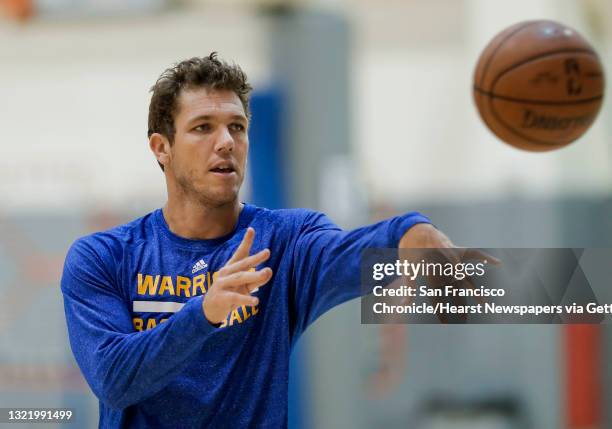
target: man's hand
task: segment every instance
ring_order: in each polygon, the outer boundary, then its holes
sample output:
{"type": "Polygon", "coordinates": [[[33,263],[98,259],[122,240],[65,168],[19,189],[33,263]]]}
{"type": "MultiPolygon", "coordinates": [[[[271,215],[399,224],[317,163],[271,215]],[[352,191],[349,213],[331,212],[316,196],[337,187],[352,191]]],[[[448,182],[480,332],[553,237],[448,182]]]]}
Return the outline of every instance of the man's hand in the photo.
{"type": "MultiPolygon", "coordinates": [[[[471,248],[462,248],[454,245],[450,239],[443,233],[430,224],[422,223],[413,226],[405,233],[400,240],[398,247],[401,249],[438,249],[434,252],[438,253],[449,262],[458,263],[462,261],[469,260],[488,261],[495,265],[499,265],[502,261],[477,249],[471,248]],[[444,250],[446,249],[454,249],[452,250],[444,250]]],[[[427,252],[427,255],[433,255],[433,252],[427,252]]]]}
{"type": "Polygon", "coordinates": [[[403,235],[399,243],[399,248],[413,248],[417,249],[428,248],[451,248],[455,247],[449,238],[443,233],[435,228],[433,225],[425,223],[421,223],[413,226],[403,235]]]}
{"type": "Polygon", "coordinates": [[[272,278],[272,271],[268,266],[258,271],[249,271],[253,268],[269,259],[271,250],[265,249],[253,255],[249,256],[255,233],[254,229],[249,227],[242,241],[232,257],[218,273],[213,285],[205,295],[202,306],[205,317],[212,324],[219,324],[223,322],[231,311],[243,305],[254,307],[259,303],[258,297],[250,296],[252,292],[267,283],[272,278]]]}
{"type": "MultiPolygon", "coordinates": [[[[494,265],[502,264],[500,260],[477,249],[456,247],[447,236],[432,225],[423,223],[415,225],[408,230],[401,238],[399,244],[400,259],[405,259],[411,262],[418,262],[422,260],[429,262],[444,264],[448,263],[455,264],[471,261],[490,263],[494,265]],[[416,249],[413,251],[405,250],[403,253],[401,249],[416,249]]],[[[453,276],[435,275],[423,276],[423,280],[431,289],[441,289],[447,285],[451,285],[459,289],[476,289],[469,275],[457,281],[453,276]]],[[[466,299],[458,296],[453,298],[455,305],[465,305],[466,299]]],[[[404,278],[403,283],[415,286],[416,282],[404,278]]],[[[443,302],[448,298],[433,297],[434,302],[443,302]]],[[[440,321],[447,324],[447,318],[443,315],[438,315],[440,321]]],[[[403,303],[411,302],[411,298],[404,298],[403,303]]],[[[484,303],[484,298],[478,297],[479,302],[484,303]]],[[[465,314],[459,317],[465,320],[465,314]]]]}

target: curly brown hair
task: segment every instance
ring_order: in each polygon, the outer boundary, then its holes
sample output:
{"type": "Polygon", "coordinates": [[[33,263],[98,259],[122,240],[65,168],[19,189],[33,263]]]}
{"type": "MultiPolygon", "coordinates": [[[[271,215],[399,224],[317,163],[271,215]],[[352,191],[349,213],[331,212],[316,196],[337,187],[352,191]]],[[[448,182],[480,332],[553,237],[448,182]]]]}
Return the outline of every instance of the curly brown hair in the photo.
{"type": "Polygon", "coordinates": [[[250,118],[249,101],[249,95],[252,89],[243,70],[237,64],[229,64],[217,58],[217,52],[212,52],[208,57],[195,57],[182,61],[167,69],[163,72],[151,89],[152,95],[149,107],[148,126],[148,137],[155,133],[163,134],[173,145],[175,131],[174,120],[177,108],[177,101],[182,90],[204,87],[216,90],[229,90],[235,92],[239,98],[248,118],[250,118]]]}

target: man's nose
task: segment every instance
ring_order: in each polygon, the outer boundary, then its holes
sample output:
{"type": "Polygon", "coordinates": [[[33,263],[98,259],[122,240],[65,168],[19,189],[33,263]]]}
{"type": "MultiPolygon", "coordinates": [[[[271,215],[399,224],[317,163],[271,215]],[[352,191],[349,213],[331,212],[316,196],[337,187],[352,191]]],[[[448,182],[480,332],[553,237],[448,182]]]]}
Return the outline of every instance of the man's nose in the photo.
{"type": "Polygon", "coordinates": [[[224,126],[219,128],[218,133],[216,137],[215,147],[215,151],[219,152],[223,151],[227,151],[229,152],[233,151],[234,145],[234,140],[228,128],[224,126]]]}

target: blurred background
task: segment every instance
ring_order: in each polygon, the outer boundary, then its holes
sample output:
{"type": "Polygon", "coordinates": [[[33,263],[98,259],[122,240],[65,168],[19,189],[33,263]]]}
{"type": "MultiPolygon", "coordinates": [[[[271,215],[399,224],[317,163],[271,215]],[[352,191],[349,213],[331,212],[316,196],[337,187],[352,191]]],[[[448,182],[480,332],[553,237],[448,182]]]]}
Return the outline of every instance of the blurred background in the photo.
{"type": "MultiPolygon", "coordinates": [[[[59,281],[65,252],[76,237],[128,221],[165,204],[165,181],[146,143],[149,89],[163,70],[178,60],[218,51],[221,58],[241,64],[254,85],[250,169],[243,200],[269,207],[311,207],[328,213],[338,224],[348,228],[413,209],[425,213],[459,245],[479,247],[612,247],[612,169],[610,107],[606,101],[596,123],[580,141],[553,153],[536,154],[519,151],[498,141],[481,123],[471,98],[472,73],[481,50],[504,27],[525,19],[555,19],[576,28],[595,46],[608,70],[612,70],[612,3],[607,0],[294,0],[0,0],[0,130],[2,154],[0,158],[0,407],[74,407],[77,427],[97,426],[98,403],[81,376],[68,346],[59,281]]],[[[608,406],[612,400],[612,331],[605,326],[482,325],[460,326],[361,326],[359,302],[349,302],[323,316],[300,341],[292,362],[290,421],[291,428],[414,428],[419,429],[612,428],[608,406]]]]}

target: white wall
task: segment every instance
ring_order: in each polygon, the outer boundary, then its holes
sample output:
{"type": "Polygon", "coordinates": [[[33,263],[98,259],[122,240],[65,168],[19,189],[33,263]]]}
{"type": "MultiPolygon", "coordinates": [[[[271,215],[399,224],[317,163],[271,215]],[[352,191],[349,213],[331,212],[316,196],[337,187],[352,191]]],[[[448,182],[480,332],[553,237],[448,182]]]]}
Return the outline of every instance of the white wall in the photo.
{"type": "MultiPolygon", "coordinates": [[[[147,148],[145,135],[149,88],[164,67],[179,59],[218,50],[223,57],[238,61],[256,84],[265,82],[268,72],[265,38],[266,24],[249,9],[216,6],[137,18],[33,21],[25,25],[0,24],[0,56],[2,63],[0,86],[0,127],[5,155],[0,158],[0,194],[4,210],[47,208],[64,209],[82,206],[144,206],[164,199],[163,178],[147,148]]],[[[571,24],[593,40],[610,69],[611,48],[590,34],[585,12],[580,5],[606,3],[557,0],[494,2],[486,0],[378,1],[332,1],[333,9],[345,9],[354,26],[353,101],[353,139],[363,181],[374,201],[448,200],[568,192],[609,192],[611,184],[609,133],[604,121],[611,116],[607,102],[598,121],[584,138],[569,147],[553,153],[535,154],[518,151],[498,141],[481,123],[471,98],[472,71],[481,50],[495,33],[514,22],[529,18],[550,17],[571,24]]]]}
{"type": "Polygon", "coordinates": [[[4,154],[0,159],[0,198],[4,211],[49,208],[63,210],[86,206],[110,206],[126,207],[164,200],[165,188],[162,174],[148,149],[146,136],[149,89],[163,70],[176,61],[217,50],[223,58],[239,62],[255,83],[266,75],[265,57],[261,55],[263,25],[246,12],[224,11],[212,13],[204,10],[190,13],[177,13],[146,17],[103,20],[32,22],[25,25],[5,25],[0,28],[0,47],[2,66],[0,85],[0,129],[4,154]]]}
{"type": "Polygon", "coordinates": [[[461,200],[465,198],[494,198],[509,194],[527,196],[562,193],[608,193],[612,185],[610,130],[605,119],[610,117],[609,103],[605,104],[598,121],[583,138],[563,150],[542,154],[520,151],[500,142],[486,128],[477,113],[471,95],[472,74],[481,51],[495,34],[513,23],[528,19],[556,19],[576,28],[595,43],[610,70],[610,47],[593,38],[586,21],[587,13],[581,7],[585,2],[566,0],[522,0],[510,2],[436,0],[431,2],[392,2],[392,9],[380,3],[368,2],[368,10],[354,12],[358,22],[354,89],[356,107],[355,134],[363,171],[373,200],[461,200]]]}

